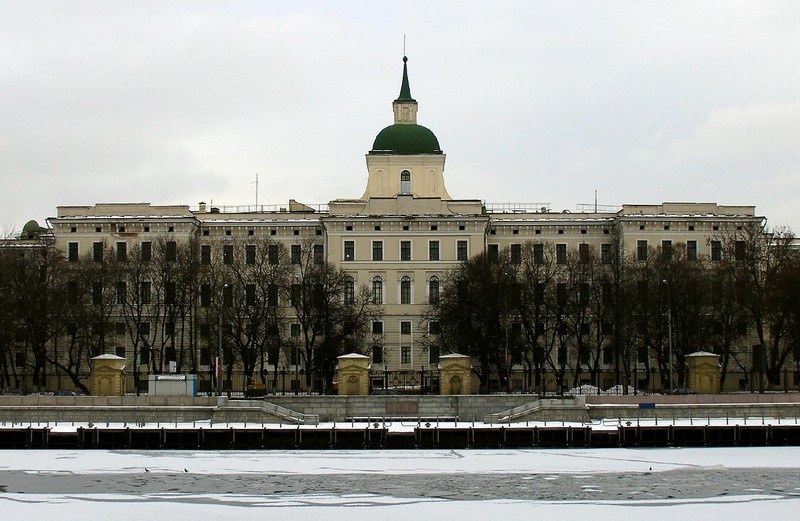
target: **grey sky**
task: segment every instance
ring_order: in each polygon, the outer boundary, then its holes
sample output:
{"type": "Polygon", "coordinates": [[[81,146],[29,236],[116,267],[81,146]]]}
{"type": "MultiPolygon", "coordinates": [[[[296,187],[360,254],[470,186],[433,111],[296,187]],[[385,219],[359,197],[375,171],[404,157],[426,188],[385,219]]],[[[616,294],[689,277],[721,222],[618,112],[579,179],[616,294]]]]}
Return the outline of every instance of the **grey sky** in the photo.
{"type": "Polygon", "coordinates": [[[0,158],[0,230],[19,229],[28,219],[55,216],[56,206],[142,200],[158,204],[254,204],[254,174],[260,173],[259,203],[284,204],[290,197],[309,204],[361,196],[367,181],[364,157],[378,131],[392,122],[391,102],[399,93],[405,32],[412,94],[420,102],[419,123],[434,130],[447,157],[445,176],[450,196],[498,202],[549,202],[557,211],[592,201],[595,188],[601,204],[695,201],[756,205],[758,213],[800,232],[800,2],[781,2],[373,2],[20,2],[0,1],[0,158]]]}

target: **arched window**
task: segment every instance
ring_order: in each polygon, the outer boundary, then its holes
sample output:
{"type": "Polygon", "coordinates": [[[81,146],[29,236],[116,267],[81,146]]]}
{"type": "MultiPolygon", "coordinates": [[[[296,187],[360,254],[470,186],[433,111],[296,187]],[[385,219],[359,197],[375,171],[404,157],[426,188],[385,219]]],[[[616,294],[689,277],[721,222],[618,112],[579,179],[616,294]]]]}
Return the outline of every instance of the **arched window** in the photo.
{"type": "Polygon", "coordinates": [[[344,304],[355,304],[355,282],[352,276],[347,276],[344,280],[344,304]]]}
{"type": "Polygon", "coordinates": [[[383,282],[381,278],[376,276],[372,281],[372,302],[379,305],[383,304],[383,282]]]}
{"type": "Polygon", "coordinates": [[[401,277],[400,288],[401,299],[400,304],[411,304],[411,279],[407,276],[401,277]]]}
{"type": "Polygon", "coordinates": [[[402,170],[400,177],[400,194],[407,194],[411,193],[411,173],[407,170],[402,170]]]}
{"type": "Polygon", "coordinates": [[[439,302],[440,292],[440,286],[439,277],[434,276],[429,279],[429,303],[433,304],[437,304],[439,302]]]}

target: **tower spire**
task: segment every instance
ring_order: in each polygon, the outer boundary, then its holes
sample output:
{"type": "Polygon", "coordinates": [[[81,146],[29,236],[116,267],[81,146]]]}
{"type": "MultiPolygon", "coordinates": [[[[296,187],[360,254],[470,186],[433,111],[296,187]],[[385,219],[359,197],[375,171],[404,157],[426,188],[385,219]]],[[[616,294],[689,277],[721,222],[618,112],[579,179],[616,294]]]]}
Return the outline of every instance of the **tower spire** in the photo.
{"type": "Polygon", "coordinates": [[[403,74],[400,93],[397,99],[394,100],[393,104],[394,120],[395,124],[409,124],[416,125],[417,111],[417,102],[411,96],[407,68],[407,63],[408,59],[405,55],[403,58],[403,74]]]}
{"type": "Polygon", "coordinates": [[[408,78],[407,65],[408,58],[404,55],[403,60],[404,63],[401,89],[399,97],[394,101],[399,102],[412,102],[416,101],[411,97],[409,82],[408,78]]]}

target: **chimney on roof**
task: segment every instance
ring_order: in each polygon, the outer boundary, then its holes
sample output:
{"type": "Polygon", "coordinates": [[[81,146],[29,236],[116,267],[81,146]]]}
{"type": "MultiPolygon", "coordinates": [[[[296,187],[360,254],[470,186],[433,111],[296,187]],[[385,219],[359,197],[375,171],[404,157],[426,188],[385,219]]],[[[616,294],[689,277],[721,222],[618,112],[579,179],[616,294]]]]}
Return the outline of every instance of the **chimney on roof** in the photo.
{"type": "Polygon", "coordinates": [[[206,203],[201,201],[200,203],[199,201],[199,213],[206,213],[206,203]]]}

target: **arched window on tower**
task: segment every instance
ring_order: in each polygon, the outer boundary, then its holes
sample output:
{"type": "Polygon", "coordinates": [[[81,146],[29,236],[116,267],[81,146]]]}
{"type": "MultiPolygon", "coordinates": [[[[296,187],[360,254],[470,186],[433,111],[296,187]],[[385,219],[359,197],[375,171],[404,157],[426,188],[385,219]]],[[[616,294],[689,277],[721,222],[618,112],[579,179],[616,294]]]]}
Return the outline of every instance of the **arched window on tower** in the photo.
{"type": "Polygon", "coordinates": [[[407,170],[402,170],[400,178],[400,194],[411,194],[411,173],[407,170]]]}
{"type": "Polygon", "coordinates": [[[383,280],[377,276],[372,279],[372,300],[373,304],[379,305],[383,305],[383,280]]]}
{"type": "Polygon", "coordinates": [[[429,281],[429,304],[436,304],[439,302],[440,284],[438,276],[432,276],[429,281]]]}
{"type": "Polygon", "coordinates": [[[400,283],[400,296],[401,294],[400,304],[411,304],[411,279],[407,276],[402,276],[400,283]]]}

